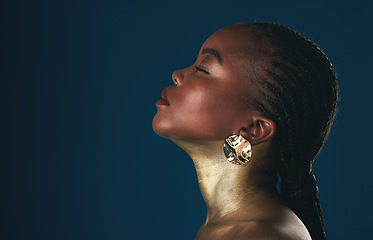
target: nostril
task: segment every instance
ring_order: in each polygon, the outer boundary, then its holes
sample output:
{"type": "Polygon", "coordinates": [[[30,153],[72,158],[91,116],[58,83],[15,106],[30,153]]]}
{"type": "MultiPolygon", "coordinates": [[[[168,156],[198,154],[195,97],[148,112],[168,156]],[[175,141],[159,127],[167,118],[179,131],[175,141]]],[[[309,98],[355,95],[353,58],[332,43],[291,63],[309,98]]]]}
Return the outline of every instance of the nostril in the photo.
{"type": "Polygon", "coordinates": [[[179,85],[181,84],[182,80],[184,77],[184,72],[181,68],[181,70],[177,70],[172,73],[172,77],[174,84],[179,85]]]}
{"type": "Polygon", "coordinates": [[[175,85],[178,85],[178,79],[175,72],[172,74],[172,79],[175,85]]]}

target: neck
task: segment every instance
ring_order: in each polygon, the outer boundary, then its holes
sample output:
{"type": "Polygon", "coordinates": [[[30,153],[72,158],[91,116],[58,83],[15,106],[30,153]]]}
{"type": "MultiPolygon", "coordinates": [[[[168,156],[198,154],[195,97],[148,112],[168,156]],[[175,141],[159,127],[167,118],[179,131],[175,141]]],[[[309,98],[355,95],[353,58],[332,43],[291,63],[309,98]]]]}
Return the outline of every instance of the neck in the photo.
{"type": "Polygon", "coordinates": [[[234,216],[239,216],[238,212],[246,211],[257,204],[264,195],[273,196],[277,193],[275,186],[277,179],[276,174],[270,174],[269,171],[264,171],[267,160],[258,154],[264,147],[253,147],[253,156],[247,164],[243,165],[236,165],[229,162],[224,155],[223,150],[224,141],[200,142],[192,141],[172,140],[191,156],[195,165],[200,189],[207,207],[207,218],[206,223],[213,221],[218,221],[224,219],[230,219],[234,216]],[[256,155],[255,150],[259,150],[256,155]]]}

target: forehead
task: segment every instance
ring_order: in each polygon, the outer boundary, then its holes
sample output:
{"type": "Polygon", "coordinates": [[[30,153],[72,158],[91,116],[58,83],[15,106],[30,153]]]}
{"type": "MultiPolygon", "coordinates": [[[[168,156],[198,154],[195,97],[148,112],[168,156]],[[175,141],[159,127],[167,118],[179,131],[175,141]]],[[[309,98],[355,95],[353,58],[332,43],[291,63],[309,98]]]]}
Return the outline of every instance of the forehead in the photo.
{"type": "Polygon", "coordinates": [[[249,39],[251,34],[252,34],[250,29],[246,27],[239,25],[232,25],[220,29],[214,33],[207,39],[205,43],[213,44],[222,43],[227,43],[231,41],[233,41],[236,43],[243,42],[249,39]]]}
{"type": "Polygon", "coordinates": [[[225,27],[217,31],[209,37],[203,45],[201,49],[207,48],[211,48],[217,50],[221,55],[224,63],[224,59],[230,61],[237,60],[241,61],[245,60],[245,62],[250,59],[254,58],[261,55],[264,48],[267,44],[267,38],[262,34],[257,31],[250,28],[246,26],[237,24],[225,27]]]}

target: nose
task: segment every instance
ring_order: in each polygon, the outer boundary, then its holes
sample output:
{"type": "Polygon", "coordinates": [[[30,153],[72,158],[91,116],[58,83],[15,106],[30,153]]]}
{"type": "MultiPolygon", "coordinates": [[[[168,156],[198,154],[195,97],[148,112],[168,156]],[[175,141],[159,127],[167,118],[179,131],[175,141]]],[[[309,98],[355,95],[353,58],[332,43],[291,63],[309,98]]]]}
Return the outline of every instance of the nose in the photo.
{"type": "Polygon", "coordinates": [[[172,77],[174,84],[178,85],[179,86],[183,80],[184,76],[183,69],[178,69],[180,70],[177,70],[172,73],[172,77]]]}

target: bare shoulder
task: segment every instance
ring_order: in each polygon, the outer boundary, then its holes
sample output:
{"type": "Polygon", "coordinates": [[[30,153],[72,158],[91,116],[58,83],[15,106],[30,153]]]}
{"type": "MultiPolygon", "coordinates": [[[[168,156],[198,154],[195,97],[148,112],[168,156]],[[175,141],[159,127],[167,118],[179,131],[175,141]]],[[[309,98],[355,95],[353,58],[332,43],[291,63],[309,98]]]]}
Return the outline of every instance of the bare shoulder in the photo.
{"type": "Polygon", "coordinates": [[[232,222],[220,224],[212,225],[205,225],[200,228],[195,239],[198,240],[214,239],[215,240],[226,240],[230,239],[241,240],[312,240],[308,232],[303,223],[291,222],[288,221],[284,222],[262,221],[244,221],[236,222],[232,221],[232,222]]]}
{"type": "Polygon", "coordinates": [[[205,223],[197,233],[196,240],[204,240],[208,239],[221,240],[233,239],[238,240],[312,240],[307,229],[300,219],[288,208],[279,208],[264,214],[261,213],[247,218],[245,211],[242,218],[231,219],[227,219],[223,221],[205,223]]]}
{"type": "Polygon", "coordinates": [[[237,239],[240,240],[300,240],[312,240],[307,230],[302,223],[296,223],[293,225],[278,223],[269,222],[261,221],[251,221],[246,224],[245,229],[241,232],[237,239]]]}

